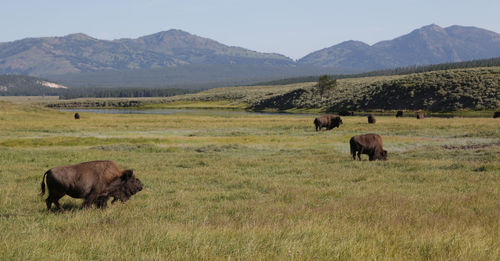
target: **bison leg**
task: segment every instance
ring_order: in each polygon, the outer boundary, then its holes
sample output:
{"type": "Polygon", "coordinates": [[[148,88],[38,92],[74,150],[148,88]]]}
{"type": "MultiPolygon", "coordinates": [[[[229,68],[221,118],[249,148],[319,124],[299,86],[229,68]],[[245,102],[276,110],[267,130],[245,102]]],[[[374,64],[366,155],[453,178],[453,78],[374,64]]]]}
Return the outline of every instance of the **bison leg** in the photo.
{"type": "Polygon", "coordinates": [[[361,149],[359,150],[357,155],[359,160],[361,161],[361,157],[360,157],[362,153],[363,150],[361,149]]]}
{"type": "Polygon", "coordinates": [[[351,153],[352,155],[353,160],[357,159],[356,158],[356,151],[355,151],[351,153]]]}
{"type": "Polygon", "coordinates": [[[101,197],[97,197],[97,199],[92,203],[98,208],[104,209],[108,207],[107,202],[109,200],[109,196],[99,196],[101,197]]]}
{"type": "Polygon", "coordinates": [[[50,197],[49,197],[45,200],[46,202],[47,210],[49,210],[50,211],[52,203],[52,201],[50,197]]]}
{"type": "Polygon", "coordinates": [[[96,203],[96,198],[97,198],[95,194],[94,196],[92,192],[88,197],[86,197],[82,205],[82,208],[87,208],[91,207],[92,204],[96,203]]]}
{"type": "Polygon", "coordinates": [[[57,209],[62,211],[63,210],[58,201],[63,195],[53,194],[55,193],[50,193],[47,199],[46,200],[47,209],[50,210],[51,208],[52,203],[54,203],[57,209]]]}

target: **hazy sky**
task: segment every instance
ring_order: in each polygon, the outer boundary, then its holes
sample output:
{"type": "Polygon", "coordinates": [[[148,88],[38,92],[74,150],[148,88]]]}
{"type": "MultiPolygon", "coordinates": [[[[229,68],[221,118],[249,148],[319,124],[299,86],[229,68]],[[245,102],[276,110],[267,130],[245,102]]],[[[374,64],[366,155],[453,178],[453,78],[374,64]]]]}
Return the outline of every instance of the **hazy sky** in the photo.
{"type": "Polygon", "coordinates": [[[343,1],[325,0],[204,0],[181,0],[177,1],[141,0],[2,0],[0,6],[0,42],[7,42],[28,37],[59,36],[81,32],[99,39],[133,38],[171,29],[180,29],[199,36],[206,37],[231,46],[238,46],[261,52],[276,52],[297,59],[311,52],[334,45],[346,40],[359,40],[371,44],[384,40],[389,40],[423,26],[434,23],[443,27],[457,24],[462,25],[479,27],[500,33],[500,0],[421,0],[415,1],[393,0],[347,0],[343,1]]]}

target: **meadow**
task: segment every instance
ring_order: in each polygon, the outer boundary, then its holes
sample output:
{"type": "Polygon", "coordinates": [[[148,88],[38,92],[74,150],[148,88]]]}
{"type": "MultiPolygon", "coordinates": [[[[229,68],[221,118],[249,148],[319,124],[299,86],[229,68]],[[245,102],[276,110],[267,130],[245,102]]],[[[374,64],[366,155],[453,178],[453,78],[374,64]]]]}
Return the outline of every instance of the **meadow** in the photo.
{"type": "Polygon", "coordinates": [[[500,119],[484,118],[427,118],[423,120],[379,116],[375,125],[368,125],[365,117],[343,117],[344,124],[337,130],[314,132],[313,117],[301,115],[249,115],[212,113],[155,115],[143,114],[102,114],[82,113],[80,120],[73,120],[73,113],[54,110],[30,103],[22,104],[0,102],[0,260],[219,260],[223,259],[268,260],[374,260],[500,260],[500,119]],[[104,210],[79,208],[82,201],[65,196],[61,201],[65,212],[47,212],[43,198],[39,196],[43,172],[52,167],[100,159],[114,160],[123,169],[132,167],[145,188],[124,204],[117,203],[104,210]],[[353,161],[349,153],[348,138],[362,133],[377,133],[382,136],[389,161],[369,162],[365,154],[362,161],[353,161]]]}

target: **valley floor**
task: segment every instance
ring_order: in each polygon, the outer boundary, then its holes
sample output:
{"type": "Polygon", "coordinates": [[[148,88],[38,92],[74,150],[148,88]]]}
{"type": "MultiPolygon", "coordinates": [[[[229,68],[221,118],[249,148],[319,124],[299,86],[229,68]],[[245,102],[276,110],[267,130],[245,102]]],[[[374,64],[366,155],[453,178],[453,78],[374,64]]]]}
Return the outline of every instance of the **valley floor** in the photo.
{"type": "Polygon", "coordinates": [[[0,103],[0,260],[22,259],[29,260],[96,259],[100,260],[177,259],[211,260],[216,259],[325,259],[356,260],[379,259],[414,260],[499,260],[500,253],[500,120],[489,118],[431,118],[420,120],[412,118],[378,117],[375,125],[368,125],[365,117],[343,117],[343,124],[338,130],[315,132],[312,116],[290,115],[186,114],[159,115],[145,114],[82,114],[80,120],[74,120],[72,112],[62,112],[29,104],[0,103]],[[92,209],[80,210],[81,200],[64,197],[61,201],[66,211],[62,213],[47,213],[44,198],[39,196],[42,175],[48,168],[98,159],[114,160],[123,169],[132,167],[145,188],[124,204],[115,204],[104,210],[92,209]],[[353,161],[349,153],[349,140],[354,134],[379,133],[389,154],[387,162],[369,162],[365,154],[362,161],[353,161]]]}

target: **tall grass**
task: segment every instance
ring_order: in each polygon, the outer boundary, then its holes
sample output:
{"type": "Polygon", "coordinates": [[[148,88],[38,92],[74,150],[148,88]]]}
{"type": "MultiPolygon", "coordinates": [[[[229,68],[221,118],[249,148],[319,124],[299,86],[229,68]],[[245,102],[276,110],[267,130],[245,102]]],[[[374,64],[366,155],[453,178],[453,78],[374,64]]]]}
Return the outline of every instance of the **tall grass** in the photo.
{"type": "Polygon", "coordinates": [[[29,105],[0,104],[0,259],[55,260],[100,259],[104,260],[171,259],[352,259],[496,260],[500,258],[500,121],[486,118],[416,119],[377,116],[377,125],[368,125],[365,117],[344,117],[344,123],[338,130],[315,132],[311,117],[290,115],[190,114],[156,115],[114,115],[82,113],[80,120],[74,120],[72,113],[60,112],[29,105]],[[66,210],[62,213],[47,213],[43,199],[38,196],[42,174],[51,167],[99,159],[112,159],[122,168],[133,168],[145,187],[125,204],[118,203],[105,210],[92,209],[80,210],[81,200],[65,197],[60,200],[66,210]],[[387,162],[353,161],[349,153],[348,141],[351,136],[369,132],[379,133],[389,154],[387,162]]]}

